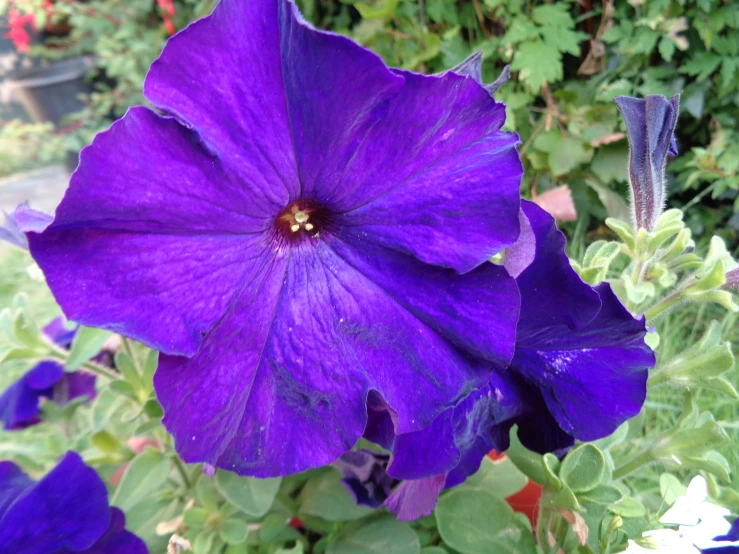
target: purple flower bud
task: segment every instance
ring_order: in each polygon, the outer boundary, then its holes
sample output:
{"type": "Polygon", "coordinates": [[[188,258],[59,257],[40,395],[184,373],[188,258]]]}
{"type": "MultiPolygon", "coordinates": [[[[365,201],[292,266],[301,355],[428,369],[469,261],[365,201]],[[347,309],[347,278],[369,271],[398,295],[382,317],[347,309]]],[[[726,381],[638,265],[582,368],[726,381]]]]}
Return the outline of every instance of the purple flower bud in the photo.
{"type": "Polygon", "coordinates": [[[625,120],[630,145],[629,168],[632,216],[635,227],[653,231],[657,221],[663,210],[665,201],[664,171],[667,155],[677,155],[677,147],[674,137],[674,132],[679,110],[679,95],[675,95],[669,100],[661,95],[651,95],[644,99],[621,96],[614,98],[625,120]]]}
{"type": "Polygon", "coordinates": [[[726,280],[724,284],[721,288],[726,290],[730,290],[739,291],[739,267],[726,271],[725,276],[726,280]]]}

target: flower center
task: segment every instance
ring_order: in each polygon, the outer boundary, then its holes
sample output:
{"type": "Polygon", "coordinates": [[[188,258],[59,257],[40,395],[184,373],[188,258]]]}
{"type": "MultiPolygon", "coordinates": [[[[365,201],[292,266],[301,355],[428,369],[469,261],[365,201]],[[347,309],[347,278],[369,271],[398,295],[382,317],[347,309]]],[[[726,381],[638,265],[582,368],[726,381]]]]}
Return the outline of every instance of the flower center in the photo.
{"type": "Polygon", "coordinates": [[[319,236],[321,227],[325,224],[327,217],[327,213],[324,207],[313,200],[309,199],[299,199],[283,209],[277,217],[275,222],[275,226],[278,233],[282,238],[291,241],[308,236],[309,237],[315,237],[319,236]]]}

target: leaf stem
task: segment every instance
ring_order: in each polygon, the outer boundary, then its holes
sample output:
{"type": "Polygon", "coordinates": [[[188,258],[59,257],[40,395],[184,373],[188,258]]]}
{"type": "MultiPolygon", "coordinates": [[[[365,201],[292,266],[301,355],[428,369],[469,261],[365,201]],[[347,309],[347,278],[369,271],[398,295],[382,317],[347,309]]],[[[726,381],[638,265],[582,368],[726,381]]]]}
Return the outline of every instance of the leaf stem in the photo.
{"type": "Polygon", "coordinates": [[[183,461],[181,460],[179,456],[175,454],[173,457],[174,464],[186,488],[190,490],[192,486],[190,479],[185,469],[183,461]]]}
{"type": "Polygon", "coordinates": [[[613,479],[618,480],[622,478],[643,466],[653,462],[648,450],[638,455],[628,462],[617,468],[613,471],[613,479]]]}
{"type": "MultiPolygon", "coordinates": [[[[82,364],[81,369],[83,369],[98,376],[113,380],[119,379],[119,375],[111,369],[92,361],[88,360],[82,364]]],[[[69,352],[62,348],[45,339],[44,340],[46,345],[51,352],[51,357],[55,358],[63,364],[67,361],[69,352]]]]}

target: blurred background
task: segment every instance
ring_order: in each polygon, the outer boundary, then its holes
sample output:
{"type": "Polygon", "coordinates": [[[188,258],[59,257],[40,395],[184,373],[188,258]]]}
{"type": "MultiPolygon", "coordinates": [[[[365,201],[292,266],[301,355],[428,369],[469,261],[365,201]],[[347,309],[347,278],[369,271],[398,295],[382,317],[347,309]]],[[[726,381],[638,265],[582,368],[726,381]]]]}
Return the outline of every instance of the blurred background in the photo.
{"type": "MultiPolygon", "coordinates": [[[[621,119],[612,100],[615,95],[682,94],[678,139],[681,155],[669,163],[667,175],[671,205],[688,208],[686,217],[696,237],[718,233],[733,251],[737,246],[739,169],[739,3],[734,0],[553,0],[549,2],[511,0],[297,0],[305,16],[317,26],[348,35],[380,54],[390,65],[427,73],[443,71],[477,50],[483,50],[485,80],[492,81],[506,64],[512,65],[512,79],[496,96],[508,104],[508,127],[521,135],[521,154],[527,169],[522,194],[532,197],[556,215],[571,238],[574,257],[584,237],[606,232],[601,222],[606,215],[626,218],[627,143],[621,119]]],[[[132,105],[145,103],[140,91],[147,69],[170,35],[213,10],[216,0],[0,0],[0,209],[7,211],[28,198],[33,206],[50,211],[60,199],[81,148],[132,105]]]]}

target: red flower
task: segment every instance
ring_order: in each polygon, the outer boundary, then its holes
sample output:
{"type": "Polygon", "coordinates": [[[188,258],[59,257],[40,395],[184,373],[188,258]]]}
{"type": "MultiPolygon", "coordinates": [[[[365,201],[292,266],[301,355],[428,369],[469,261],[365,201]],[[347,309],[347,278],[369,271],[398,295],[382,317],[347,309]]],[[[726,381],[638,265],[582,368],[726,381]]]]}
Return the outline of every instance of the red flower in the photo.
{"type": "Polygon", "coordinates": [[[26,53],[30,51],[31,36],[26,28],[29,28],[35,31],[37,29],[33,14],[22,14],[14,7],[10,7],[8,14],[9,31],[5,36],[11,40],[16,48],[19,52],[26,53]]]}
{"type": "Polygon", "coordinates": [[[158,5],[163,12],[162,17],[164,23],[167,30],[170,35],[173,35],[176,31],[176,30],[172,21],[172,17],[174,17],[176,13],[174,5],[172,0],[157,0],[158,5]]]}

